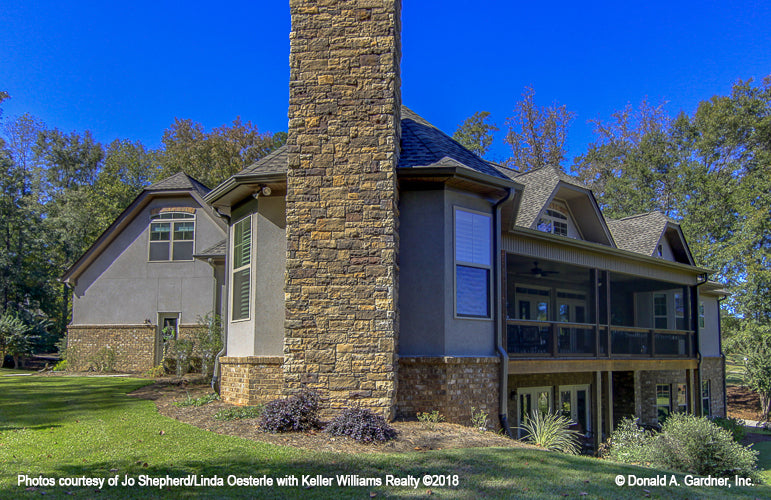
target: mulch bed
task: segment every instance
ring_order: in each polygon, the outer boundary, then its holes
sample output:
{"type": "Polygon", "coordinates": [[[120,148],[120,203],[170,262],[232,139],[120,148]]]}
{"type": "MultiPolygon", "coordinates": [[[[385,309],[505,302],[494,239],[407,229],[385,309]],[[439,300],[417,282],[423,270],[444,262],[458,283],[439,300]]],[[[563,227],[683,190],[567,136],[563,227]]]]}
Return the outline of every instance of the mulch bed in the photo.
{"type": "Polygon", "coordinates": [[[133,396],[154,401],[161,414],[209,431],[277,445],[283,445],[317,451],[349,453],[396,452],[416,452],[456,448],[485,447],[530,447],[522,443],[491,432],[480,432],[473,428],[447,423],[436,424],[433,430],[426,429],[422,423],[411,421],[398,421],[391,424],[397,431],[399,437],[386,443],[364,444],[346,437],[332,437],[321,431],[302,433],[287,433],[273,434],[259,431],[256,419],[217,420],[213,418],[218,411],[235,406],[217,400],[200,407],[190,406],[182,407],[172,404],[190,397],[197,398],[212,392],[208,386],[190,381],[161,380],[130,393],[133,396]]]}
{"type": "Polygon", "coordinates": [[[760,421],[763,420],[760,414],[760,401],[758,395],[746,387],[727,386],[727,403],[728,409],[727,413],[729,417],[760,421]]]}

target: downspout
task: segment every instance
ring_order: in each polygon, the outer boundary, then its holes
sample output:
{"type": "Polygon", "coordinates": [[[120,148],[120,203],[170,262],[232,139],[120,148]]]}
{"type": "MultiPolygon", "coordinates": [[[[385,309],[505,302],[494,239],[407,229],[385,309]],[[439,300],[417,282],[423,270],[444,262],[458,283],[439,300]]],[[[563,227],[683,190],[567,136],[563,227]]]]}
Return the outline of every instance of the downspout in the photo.
{"type": "MultiPolygon", "coordinates": [[[[227,319],[229,311],[228,309],[229,289],[229,255],[231,231],[230,224],[230,218],[217,212],[226,222],[228,227],[227,233],[226,244],[225,259],[223,271],[223,293],[220,301],[220,305],[222,314],[219,315],[222,329],[221,335],[222,343],[222,348],[215,357],[215,364],[211,384],[212,390],[220,395],[221,368],[220,357],[226,356],[227,348],[227,343],[228,323],[227,319]]],[[[215,287],[216,285],[216,277],[215,279],[215,287]]]]}
{"type": "Polygon", "coordinates": [[[496,320],[496,344],[497,352],[501,360],[500,369],[499,398],[499,419],[501,427],[508,437],[513,438],[508,422],[508,354],[503,344],[503,328],[505,328],[505,317],[501,307],[502,289],[502,271],[500,263],[501,256],[500,243],[502,235],[501,228],[501,208],[503,204],[513,199],[516,194],[515,190],[507,187],[507,195],[496,203],[493,208],[493,222],[495,233],[493,255],[493,269],[496,286],[494,297],[494,316],[496,320]]]}

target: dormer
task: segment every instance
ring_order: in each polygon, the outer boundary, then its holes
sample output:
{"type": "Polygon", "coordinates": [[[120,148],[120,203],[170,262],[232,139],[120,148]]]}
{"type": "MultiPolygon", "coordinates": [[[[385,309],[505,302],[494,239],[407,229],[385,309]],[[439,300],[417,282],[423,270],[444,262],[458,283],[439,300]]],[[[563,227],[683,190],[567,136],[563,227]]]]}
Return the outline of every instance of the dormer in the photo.
{"type": "Polygon", "coordinates": [[[680,226],[661,212],[656,211],[649,213],[639,214],[616,220],[608,220],[607,222],[618,245],[622,249],[674,262],[695,265],[694,261],[680,226]]]}
{"type": "Polygon", "coordinates": [[[519,212],[514,225],[545,232],[564,237],[583,240],[615,247],[613,239],[591,190],[583,186],[576,180],[554,167],[544,167],[515,177],[516,181],[522,183],[525,187],[519,212]]]}

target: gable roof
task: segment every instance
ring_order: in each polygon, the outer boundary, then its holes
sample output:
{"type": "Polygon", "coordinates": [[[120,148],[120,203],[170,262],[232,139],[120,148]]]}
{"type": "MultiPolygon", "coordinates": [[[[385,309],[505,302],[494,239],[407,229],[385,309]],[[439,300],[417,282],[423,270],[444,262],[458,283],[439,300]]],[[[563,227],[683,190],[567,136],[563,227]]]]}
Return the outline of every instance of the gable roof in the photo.
{"type": "Polygon", "coordinates": [[[96,240],[70,268],[63,274],[60,280],[66,283],[74,281],[98,256],[155,196],[160,196],[164,195],[177,196],[187,193],[199,204],[203,212],[207,213],[217,226],[226,234],[227,227],[210,206],[205,201],[203,197],[210,191],[206,186],[183,172],[179,172],[145,188],[96,240]]]}
{"type": "Polygon", "coordinates": [[[606,221],[620,248],[652,257],[657,252],[657,247],[662,238],[674,233],[678,238],[673,243],[673,252],[676,252],[681,260],[693,264],[693,260],[679,224],[660,211],[655,211],[634,215],[620,219],[606,221]]]}
{"type": "Polygon", "coordinates": [[[160,191],[183,190],[194,190],[203,196],[212,190],[192,177],[183,172],[178,172],[145,188],[144,191],[160,191]]]}

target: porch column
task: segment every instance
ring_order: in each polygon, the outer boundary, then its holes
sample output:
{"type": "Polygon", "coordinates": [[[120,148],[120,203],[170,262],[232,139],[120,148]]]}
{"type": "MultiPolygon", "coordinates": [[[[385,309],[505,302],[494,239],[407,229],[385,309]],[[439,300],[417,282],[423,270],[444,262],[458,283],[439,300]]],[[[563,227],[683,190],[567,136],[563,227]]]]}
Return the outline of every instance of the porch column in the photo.
{"type": "Polygon", "coordinates": [[[696,414],[695,398],[693,379],[693,370],[689,369],[685,369],[686,377],[686,387],[688,398],[688,412],[694,415],[696,414]]]}
{"type": "Polygon", "coordinates": [[[607,435],[609,436],[613,431],[613,403],[614,399],[613,388],[613,371],[608,371],[606,376],[607,384],[607,421],[606,425],[607,429],[607,435]]]}
{"type": "Polygon", "coordinates": [[[602,442],[602,371],[595,371],[595,388],[594,393],[595,409],[593,417],[595,422],[594,426],[595,446],[595,450],[598,450],[602,442]]]}
{"type": "Polygon", "coordinates": [[[637,418],[641,418],[642,414],[641,384],[640,373],[639,369],[633,372],[634,382],[634,394],[635,414],[637,418]]]}

